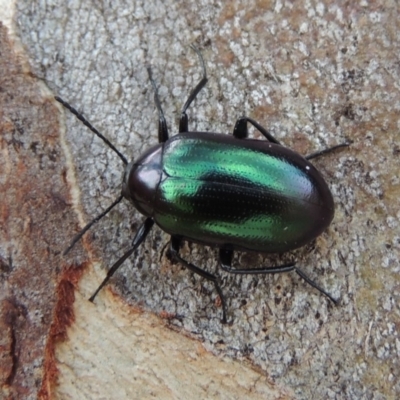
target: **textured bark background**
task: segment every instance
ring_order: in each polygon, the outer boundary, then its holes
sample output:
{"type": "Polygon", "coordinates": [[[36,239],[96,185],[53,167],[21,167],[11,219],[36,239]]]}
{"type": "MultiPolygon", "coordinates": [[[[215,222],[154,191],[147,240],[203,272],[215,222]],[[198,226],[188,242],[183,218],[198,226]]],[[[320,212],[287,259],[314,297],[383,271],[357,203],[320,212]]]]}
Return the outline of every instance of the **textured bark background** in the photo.
{"type": "MultiPolygon", "coordinates": [[[[37,78],[32,76],[28,66],[17,50],[18,46],[9,36],[6,28],[0,22],[0,147],[1,151],[0,164],[0,340],[0,380],[2,388],[1,398],[19,399],[32,398],[41,390],[45,372],[50,377],[53,373],[50,345],[65,333],[56,328],[53,318],[65,319],[70,323],[72,314],[68,310],[72,307],[73,298],[61,294],[63,286],[73,297],[73,288],[68,289],[70,279],[63,285],[56,285],[65,265],[59,255],[67,237],[65,230],[59,234],[59,227],[74,229],[76,224],[68,203],[69,192],[64,178],[66,173],[65,158],[61,149],[59,133],[60,129],[58,112],[52,99],[43,95],[44,86],[37,78]],[[61,307],[68,306],[61,312],[61,307]]],[[[65,321],[57,326],[67,326],[65,321]]]]}
{"type": "Polygon", "coordinates": [[[17,1],[14,16],[14,33],[20,41],[7,45],[6,31],[2,29],[1,62],[1,188],[1,304],[1,376],[4,397],[19,394],[56,398],[254,398],[399,398],[400,315],[400,236],[399,232],[400,164],[400,66],[399,7],[397,2],[261,1],[233,2],[115,1],[77,1],[17,1]],[[83,126],[54,103],[50,96],[58,94],[77,108],[131,160],[157,140],[157,116],[145,66],[152,65],[171,132],[176,132],[180,109],[201,73],[196,56],[188,47],[193,42],[203,51],[210,81],[189,111],[190,130],[231,132],[236,119],[244,113],[257,120],[284,144],[304,154],[351,139],[353,146],[314,162],[327,179],[337,203],[334,223],[314,244],[279,258],[240,253],[235,260],[244,266],[271,265],[294,257],[306,272],[342,302],[337,308],[294,275],[234,277],[217,270],[216,250],[188,244],[183,250],[185,258],[222,276],[232,325],[223,325],[213,286],[159,255],[168,237],[157,228],[92,304],[86,300],[98,285],[108,268],[126,249],[143,218],[128,204],[121,204],[64,259],[60,254],[79,227],[105,209],[119,193],[123,170],[120,160],[83,126]],[[27,89],[17,77],[24,77],[30,85],[27,89]]]}

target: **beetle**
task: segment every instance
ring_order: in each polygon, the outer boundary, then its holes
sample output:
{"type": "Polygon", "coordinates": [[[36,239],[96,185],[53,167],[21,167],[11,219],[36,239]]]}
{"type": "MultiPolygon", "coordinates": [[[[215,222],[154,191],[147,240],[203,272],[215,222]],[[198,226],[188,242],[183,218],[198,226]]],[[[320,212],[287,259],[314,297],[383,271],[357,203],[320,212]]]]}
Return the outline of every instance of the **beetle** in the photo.
{"type": "Polygon", "coordinates": [[[330,224],[334,216],[334,201],[327,184],[320,173],[309,160],[348,145],[348,141],[304,157],[294,151],[283,146],[264,128],[254,120],[244,116],[237,120],[232,135],[207,132],[190,132],[188,125],[187,109],[208,81],[204,60],[200,51],[192,45],[199,58],[202,70],[202,77],[190,94],[181,111],[178,134],[170,137],[151,68],[146,68],[154,91],[154,99],[159,118],[158,143],[146,151],[136,160],[129,163],[123,155],[75,109],[59,97],[54,98],[71,112],[118,155],[126,166],[123,178],[121,195],[103,212],[86,225],[74,238],[64,254],[68,253],[88,229],[102,218],[124,198],[131,202],[136,209],[146,217],[136,234],[129,250],[110,268],[101,284],[89,300],[93,301],[98,293],[122,264],[144,241],[155,223],[171,236],[168,253],[172,260],[180,263],[194,273],[213,283],[221,301],[223,323],[227,322],[226,302],[218,277],[187,261],[180,254],[180,246],[183,240],[219,247],[219,264],[224,271],[235,274],[273,274],[294,271],[309,284],[337,304],[336,299],[310,279],[294,262],[266,268],[239,269],[232,266],[233,252],[237,250],[270,253],[284,253],[303,246],[318,237],[330,224]],[[248,139],[248,124],[253,125],[267,140],[248,139]]]}

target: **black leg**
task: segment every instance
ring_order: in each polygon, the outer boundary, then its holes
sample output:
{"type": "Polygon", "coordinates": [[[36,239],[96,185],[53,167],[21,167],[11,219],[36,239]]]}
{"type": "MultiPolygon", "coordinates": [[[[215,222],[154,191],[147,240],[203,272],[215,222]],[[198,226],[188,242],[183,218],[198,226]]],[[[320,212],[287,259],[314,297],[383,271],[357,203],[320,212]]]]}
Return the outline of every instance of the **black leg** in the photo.
{"type": "Polygon", "coordinates": [[[251,123],[265,138],[271,142],[276,144],[280,144],[280,142],[273,137],[269,132],[254,120],[250,118],[246,117],[241,117],[236,121],[233,133],[234,137],[241,139],[247,138],[248,134],[247,123],[251,123]]]}
{"type": "Polygon", "coordinates": [[[179,126],[179,133],[188,132],[188,118],[186,112],[190,105],[202,89],[206,84],[208,80],[207,76],[206,71],[204,60],[200,51],[195,46],[191,45],[191,47],[197,54],[200,60],[203,72],[203,77],[192,91],[190,94],[188,99],[184,105],[181,112],[181,116],[179,126]]]}
{"type": "Polygon", "coordinates": [[[131,248],[111,267],[106,276],[100,285],[94,293],[89,299],[89,301],[93,302],[95,298],[101,289],[105,286],[108,281],[122,264],[143,242],[146,238],[152,227],[153,227],[154,221],[152,218],[147,218],[141,226],[137,232],[133,240],[131,248]]]}
{"type": "Polygon", "coordinates": [[[199,275],[205,279],[214,283],[217,292],[221,300],[223,315],[222,319],[222,323],[227,323],[226,314],[226,301],[219,284],[219,279],[215,276],[188,262],[182,258],[179,254],[180,243],[181,241],[179,237],[175,236],[171,236],[170,255],[172,259],[179,262],[195,274],[199,275]]]}
{"type": "Polygon", "coordinates": [[[220,263],[222,269],[229,273],[246,275],[247,274],[269,274],[282,273],[294,271],[301,277],[310,285],[319,291],[330,299],[333,303],[337,304],[339,302],[304,274],[300,269],[295,266],[295,263],[291,263],[279,266],[265,268],[237,269],[232,267],[232,262],[233,250],[228,250],[220,249],[219,255],[219,259],[220,263]]]}
{"type": "Polygon", "coordinates": [[[316,152],[306,156],[305,158],[308,160],[319,157],[319,156],[327,154],[341,148],[349,146],[352,142],[350,140],[349,142],[345,142],[338,145],[333,146],[329,148],[316,152]]]}
{"type": "Polygon", "coordinates": [[[159,143],[162,143],[167,141],[169,137],[167,125],[166,121],[161,105],[158,94],[158,90],[155,82],[152,76],[152,72],[150,67],[147,68],[147,69],[150,81],[153,87],[154,91],[154,99],[159,116],[159,120],[158,137],[159,143]]]}

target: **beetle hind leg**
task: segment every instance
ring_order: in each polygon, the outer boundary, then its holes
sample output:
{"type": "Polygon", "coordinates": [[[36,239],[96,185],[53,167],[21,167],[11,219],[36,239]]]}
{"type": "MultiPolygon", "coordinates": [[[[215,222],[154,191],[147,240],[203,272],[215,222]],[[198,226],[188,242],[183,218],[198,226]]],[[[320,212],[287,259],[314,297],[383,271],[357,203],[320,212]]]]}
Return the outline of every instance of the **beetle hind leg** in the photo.
{"type": "Polygon", "coordinates": [[[276,144],[280,144],[280,142],[276,139],[263,127],[254,120],[250,118],[243,116],[236,121],[235,126],[233,132],[233,136],[239,139],[244,139],[248,137],[248,132],[247,123],[251,124],[269,141],[276,144]]]}
{"type": "Polygon", "coordinates": [[[272,274],[289,272],[294,271],[304,280],[310,285],[330,299],[334,304],[338,304],[338,300],[334,299],[330,294],[323,289],[307,276],[302,270],[295,266],[294,262],[278,266],[263,268],[235,269],[237,268],[232,267],[233,250],[220,249],[219,254],[219,259],[221,267],[225,272],[244,275],[249,274],[272,274]]]}
{"type": "Polygon", "coordinates": [[[190,263],[182,258],[179,254],[180,245],[181,241],[180,237],[176,236],[171,236],[171,239],[169,253],[172,259],[184,265],[187,269],[209,281],[213,282],[216,290],[221,300],[222,309],[223,315],[222,319],[222,323],[227,323],[226,312],[226,302],[220,286],[218,277],[190,263]]]}
{"type": "Polygon", "coordinates": [[[312,153],[304,157],[308,160],[316,158],[323,155],[328,154],[341,148],[350,146],[352,143],[352,141],[348,141],[331,147],[323,150],[318,151],[314,153],[312,153]]]}

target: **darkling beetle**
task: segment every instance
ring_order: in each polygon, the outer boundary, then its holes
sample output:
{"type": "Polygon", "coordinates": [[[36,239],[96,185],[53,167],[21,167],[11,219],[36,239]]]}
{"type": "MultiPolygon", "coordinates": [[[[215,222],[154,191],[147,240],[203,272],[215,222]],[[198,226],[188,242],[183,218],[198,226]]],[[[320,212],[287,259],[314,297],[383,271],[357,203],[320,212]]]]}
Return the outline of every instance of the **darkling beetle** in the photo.
{"type": "Polygon", "coordinates": [[[334,215],[334,203],[330,190],[321,175],[309,160],[350,144],[344,143],[303,157],[297,153],[283,146],[266,130],[251,118],[241,117],[236,122],[232,136],[224,134],[189,131],[187,110],[207,81],[205,63],[199,50],[192,45],[200,60],[203,76],[190,95],[182,109],[178,134],[170,138],[165,117],[160,102],[157,87],[148,66],[148,75],[154,90],[154,98],[159,117],[158,144],[150,148],[135,161],[129,163],[125,157],[77,111],[59,97],[54,97],[115,152],[126,166],[121,194],[108,208],[89,223],[76,235],[64,254],[68,253],[88,229],[102,218],[124,198],[130,201],[146,218],[134,237],[131,248],[111,267],[103,281],[89,300],[92,301],[124,261],[141,245],[155,223],[171,236],[168,254],[173,261],[179,262],[194,273],[213,283],[222,303],[222,323],[227,322],[226,301],[221,288],[219,278],[183,259],[179,253],[181,242],[185,240],[219,247],[219,264],[224,271],[235,274],[273,274],[294,271],[309,284],[337,304],[333,297],[309,278],[292,262],[287,264],[265,268],[239,269],[232,267],[233,250],[272,253],[283,253],[305,245],[321,234],[330,224],[334,215]],[[248,139],[247,123],[254,126],[267,140],[248,139]]]}

